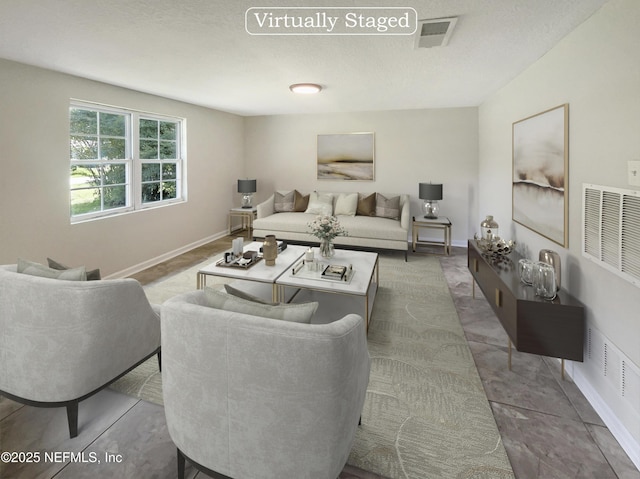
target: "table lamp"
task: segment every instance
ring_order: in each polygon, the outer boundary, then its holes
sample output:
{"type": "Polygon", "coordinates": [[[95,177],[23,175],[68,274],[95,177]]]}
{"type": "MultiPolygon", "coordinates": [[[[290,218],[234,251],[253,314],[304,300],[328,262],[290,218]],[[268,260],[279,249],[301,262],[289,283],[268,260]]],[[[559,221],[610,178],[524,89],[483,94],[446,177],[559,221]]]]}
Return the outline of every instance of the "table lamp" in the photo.
{"type": "Polygon", "coordinates": [[[442,184],[423,183],[419,183],[419,198],[424,201],[423,205],[424,217],[428,219],[438,219],[438,201],[442,199],[442,184]]]}
{"type": "Polygon", "coordinates": [[[253,195],[257,190],[257,180],[243,179],[237,179],[237,191],[243,195],[241,204],[242,208],[252,208],[252,201],[253,195]]]}

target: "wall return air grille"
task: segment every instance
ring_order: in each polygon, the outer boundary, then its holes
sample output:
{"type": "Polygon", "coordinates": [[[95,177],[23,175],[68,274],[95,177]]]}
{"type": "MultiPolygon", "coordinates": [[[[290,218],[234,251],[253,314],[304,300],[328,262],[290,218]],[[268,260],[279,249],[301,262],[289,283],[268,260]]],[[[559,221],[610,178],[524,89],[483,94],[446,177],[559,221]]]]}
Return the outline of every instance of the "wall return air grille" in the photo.
{"type": "Polygon", "coordinates": [[[640,287],[640,192],[596,185],[583,184],[583,256],[592,260],[626,280],[640,287]]]}

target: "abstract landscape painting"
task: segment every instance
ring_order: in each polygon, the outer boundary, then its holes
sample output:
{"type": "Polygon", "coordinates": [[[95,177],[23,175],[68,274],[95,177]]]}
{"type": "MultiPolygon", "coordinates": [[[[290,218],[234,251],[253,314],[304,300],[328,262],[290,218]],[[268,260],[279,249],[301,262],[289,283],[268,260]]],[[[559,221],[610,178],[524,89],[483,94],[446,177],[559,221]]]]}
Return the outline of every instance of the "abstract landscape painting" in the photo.
{"type": "Polygon", "coordinates": [[[563,246],[568,247],[568,121],[568,103],[513,123],[513,182],[512,186],[513,220],[563,246]]]}
{"type": "Polygon", "coordinates": [[[355,180],[374,181],[374,133],[352,133],[350,134],[322,134],[317,137],[317,179],[343,180],[355,180]]]}

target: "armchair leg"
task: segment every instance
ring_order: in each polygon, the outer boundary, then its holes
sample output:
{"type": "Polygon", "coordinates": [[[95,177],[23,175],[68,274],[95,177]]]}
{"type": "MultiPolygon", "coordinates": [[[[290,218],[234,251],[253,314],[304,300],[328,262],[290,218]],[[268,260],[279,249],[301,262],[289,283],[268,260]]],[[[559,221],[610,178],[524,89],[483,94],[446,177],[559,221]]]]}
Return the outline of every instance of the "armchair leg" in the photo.
{"type": "Polygon", "coordinates": [[[179,449],[177,449],[177,453],[178,475],[178,479],[184,479],[185,475],[185,466],[186,460],[184,455],[183,455],[179,449]]]}
{"type": "Polygon", "coordinates": [[[78,434],[78,412],[79,402],[74,402],[66,405],[70,438],[75,438],[78,434]]]}
{"type": "Polygon", "coordinates": [[[157,355],[158,365],[159,367],[159,371],[162,371],[161,351],[158,351],[157,355]]]}

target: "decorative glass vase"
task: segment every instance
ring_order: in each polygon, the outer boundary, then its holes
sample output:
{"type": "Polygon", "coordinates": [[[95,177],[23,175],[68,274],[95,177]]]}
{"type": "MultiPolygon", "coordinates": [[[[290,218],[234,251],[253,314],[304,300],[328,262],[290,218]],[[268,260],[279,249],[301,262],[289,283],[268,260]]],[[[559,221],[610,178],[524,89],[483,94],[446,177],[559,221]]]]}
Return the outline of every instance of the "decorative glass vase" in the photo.
{"type": "Polygon", "coordinates": [[[325,238],[320,240],[320,244],[319,249],[321,257],[325,258],[329,258],[333,257],[335,253],[334,246],[331,240],[325,238]]]}

